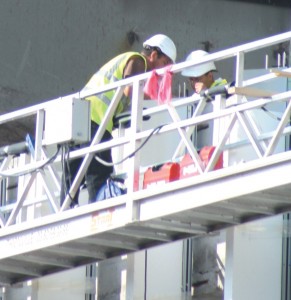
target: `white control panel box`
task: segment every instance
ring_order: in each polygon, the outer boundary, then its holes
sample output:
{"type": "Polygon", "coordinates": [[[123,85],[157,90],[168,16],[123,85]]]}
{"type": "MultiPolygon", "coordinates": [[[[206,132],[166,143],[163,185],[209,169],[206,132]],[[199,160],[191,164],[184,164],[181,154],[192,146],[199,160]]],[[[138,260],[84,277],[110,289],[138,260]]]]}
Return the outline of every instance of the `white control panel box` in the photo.
{"type": "Polygon", "coordinates": [[[67,96],[59,99],[55,101],[49,106],[45,110],[45,124],[43,140],[43,145],[47,145],[67,143],[79,144],[87,142],[90,140],[91,132],[90,109],[90,101],[78,99],[71,96],[67,96]]]}

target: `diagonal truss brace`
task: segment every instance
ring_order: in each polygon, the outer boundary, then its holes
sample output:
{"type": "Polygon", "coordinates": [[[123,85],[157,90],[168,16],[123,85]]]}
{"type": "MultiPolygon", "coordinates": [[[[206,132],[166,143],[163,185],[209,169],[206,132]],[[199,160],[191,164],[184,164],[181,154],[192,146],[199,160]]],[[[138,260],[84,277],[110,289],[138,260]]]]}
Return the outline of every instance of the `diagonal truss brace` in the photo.
{"type": "MultiPolygon", "coordinates": [[[[182,127],[177,126],[177,129],[181,137],[181,139],[186,146],[188,151],[191,156],[197,167],[197,169],[200,174],[203,173],[205,167],[204,166],[202,160],[201,160],[197,151],[193,145],[192,141],[191,141],[189,133],[191,131],[186,132],[185,129],[180,128],[182,127]]],[[[176,122],[176,124],[180,121],[181,121],[179,116],[177,112],[173,106],[169,103],[168,102],[167,108],[172,119],[175,124],[176,122]]]]}

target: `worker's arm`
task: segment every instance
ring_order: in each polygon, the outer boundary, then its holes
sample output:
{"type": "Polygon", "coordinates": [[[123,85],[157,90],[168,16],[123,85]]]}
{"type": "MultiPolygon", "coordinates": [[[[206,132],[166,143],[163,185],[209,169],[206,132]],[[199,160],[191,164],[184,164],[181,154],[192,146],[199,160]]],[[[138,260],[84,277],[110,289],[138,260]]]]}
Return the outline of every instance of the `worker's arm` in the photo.
{"type": "MultiPolygon", "coordinates": [[[[123,74],[123,78],[126,78],[144,73],[146,70],[145,62],[144,59],[139,56],[133,56],[127,63],[127,64],[125,67],[123,74]]],[[[129,86],[125,88],[124,92],[125,96],[130,97],[131,97],[132,90],[132,86],[129,86]]]]}

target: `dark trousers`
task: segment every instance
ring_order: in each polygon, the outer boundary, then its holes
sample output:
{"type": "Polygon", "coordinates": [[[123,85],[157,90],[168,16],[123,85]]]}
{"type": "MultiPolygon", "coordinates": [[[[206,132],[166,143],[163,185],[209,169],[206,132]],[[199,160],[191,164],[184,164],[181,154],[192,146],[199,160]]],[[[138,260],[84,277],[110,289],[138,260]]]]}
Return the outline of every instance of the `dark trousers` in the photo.
{"type": "MultiPolygon", "coordinates": [[[[104,184],[110,175],[113,171],[113,167],[109,167],[104,165],[100,163],[93,157],[93,158],[86,172],[81,184],[87,183],[86,184],[89,196],[89,203],[95,202],[97,193],[102,185],[104,184]]],[[[75,159],[69,161],[69,166],[65,165],[62,176],[61,195],[60,194],[61,205],[62,205],[69,191],[70,187],[70,183],[72,183],[83,161],[84,157],[79,158],[75,159]]],[[[112,162],[111,149],[109,149],[95,154],[103,160],[108,162],[112,162]]],[[[95,122],[91,122],[91,140],[93,139],[99,127],[95,122]]],[[[112,135],[106,130],[100,142],[104,142],[112,139],[112,135]]],[[[77,194],[71,199],[71,207],[78,204],[79,190],[78,188],[77,194]]],[[[75,150],[79,148],[83,148],[89,146],[91,142],[89,143],[83,144],[78,147],[73,147],[69,150],[75,150]]]]}

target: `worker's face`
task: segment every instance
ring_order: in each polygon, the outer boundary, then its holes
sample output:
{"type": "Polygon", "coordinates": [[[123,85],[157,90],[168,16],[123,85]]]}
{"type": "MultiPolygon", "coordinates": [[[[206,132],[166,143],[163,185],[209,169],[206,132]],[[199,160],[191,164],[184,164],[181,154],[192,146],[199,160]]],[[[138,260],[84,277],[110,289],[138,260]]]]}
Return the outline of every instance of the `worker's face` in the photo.
{"type": "Polygon", "coordinates": [[[158,59],[158,64],[160,68],[163,67],[167,66],[173,63],[171,59],[167,56],[165,55],[161,55],[158,59]]]}
{"type": "Polygon", "coordinates": [[[173,63],[171,59],[167,56],[163,54],[158,54],[157,51],[153,51],[151,55],[151,60],[153,64],[153,69],[157,69],[162,68],[173,63]]]}
{"type": "Polygon", "coordinates": [[[200,93],[204,90],[210,88],[214,80],[213,81],[213,76],[212,72],[209,72],[199,77],[191,77],[189,78],[191,86],[195,93],[200,93]]]}

